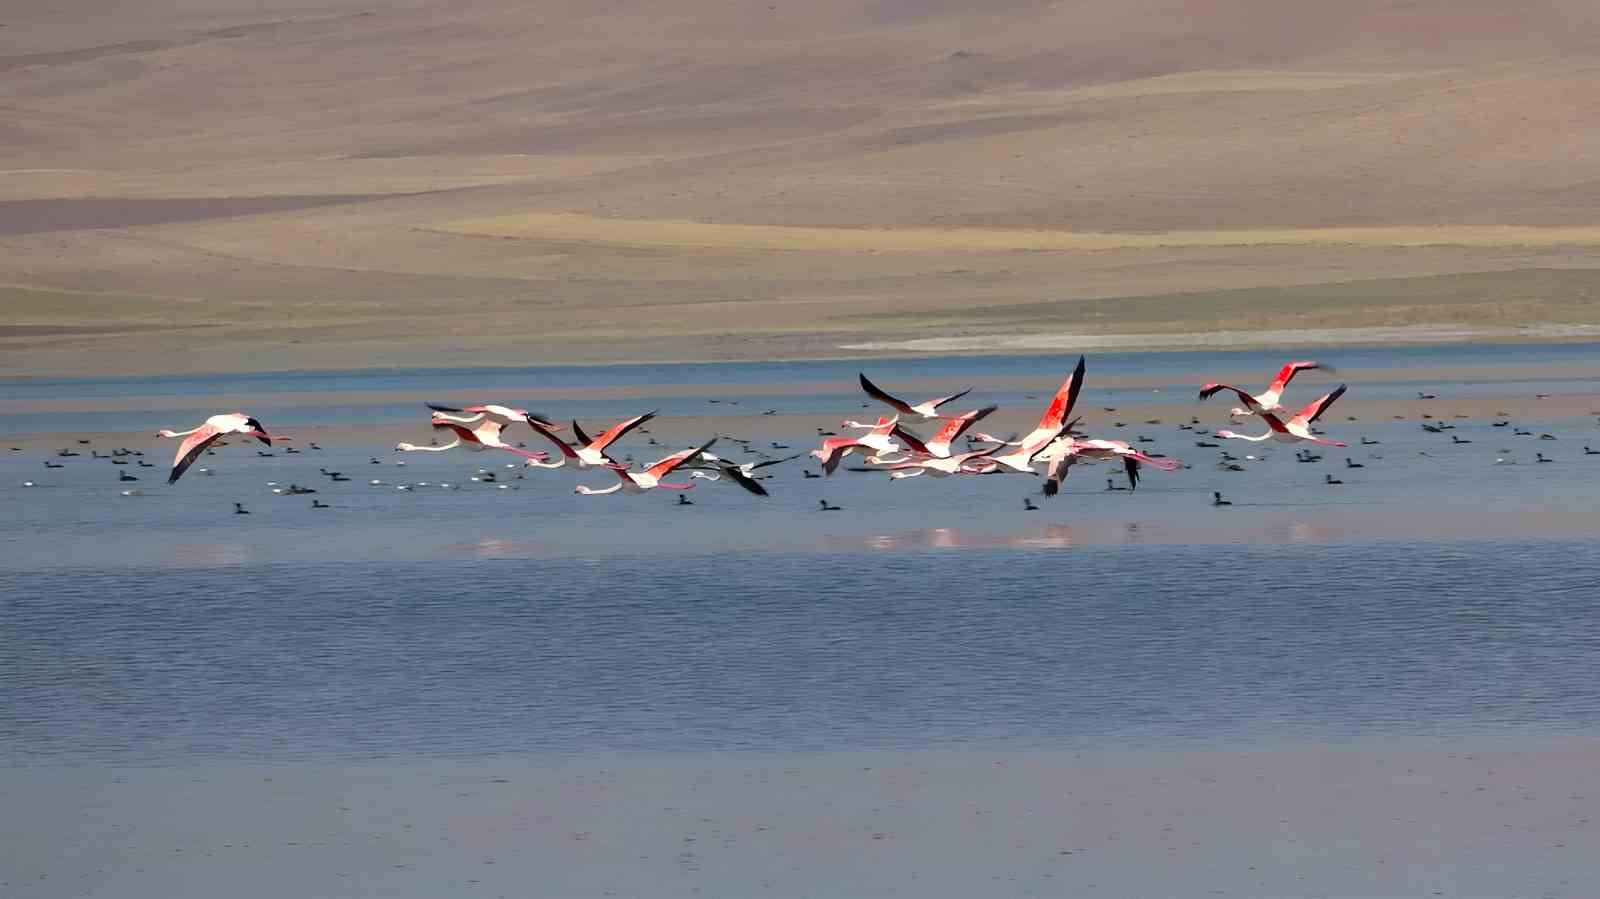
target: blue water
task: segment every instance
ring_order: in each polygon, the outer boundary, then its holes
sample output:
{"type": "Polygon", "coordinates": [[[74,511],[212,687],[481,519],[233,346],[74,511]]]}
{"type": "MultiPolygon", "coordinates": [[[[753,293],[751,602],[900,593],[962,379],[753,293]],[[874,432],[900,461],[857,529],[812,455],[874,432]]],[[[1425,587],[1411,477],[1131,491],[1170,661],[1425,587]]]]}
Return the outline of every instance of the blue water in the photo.
{"type": "Polygon", "coordinates": [[[169,572],[64,572],[10,576],[0,604],[0,760],[149,761],[175,757],[328,758],[619,750],[786,749],[945,745],[992,741],[1050,744],[1343,736],[1375,733],[1594,732],[1600,725],[1600,557],[1591,541],[1491,542],[1280,547],[1108,547],[1068,554],[996,550],[950,557],[928,551],[841,557],[775,553],[753,558],[696,555],[650,560],[572,560],[240,567],[169,572]]]}
{"type": "MultiPolygon", "coordinates": [[[[1596,345],[1338,350],[1343,370],[1387,372],[1354,388],[1337,412],[1356,413],[1362,400],[1430,392],[1503,398],[1518,426],[1559,438],[1518,437],[1484,419],[1451,421],[1464,445],[1388,415],[1329,415],[1324,430],[1353,444],[1306,465],[1289,448],[1231,443],[1248,470],[1227,472],[1193,434],[1125,410],[1122,429],[1097,410],[1191,396],[1198,370],[1272,369],[1282,353],[1105,354],[1092,357],[1082,405],[1104,436],[1152,435],[1151,448],[1191,463],[1187,470],[1148,473],[1137,492],[1105,490],[1109,466],[1076,467],[1060,498],[1038,499],[1038,480],[1022,476],[891,481],[879,473],[804,479],[801,459],[773,469],[766,500],[701,481],[688,508],[665,496],[581,498],[574,484],[609,485],[606,472],[526,471],[501,452],[398,455],[359,436],[268,458],[239,443],[206,456],[176,488],[163,484],[172,444],[149,437],[150,420],[183,425],[228,391],[299,397],[270,411],[251,405],[276,430],[319,421],[423,419],[417,402],[454,391],[632,387],[694,415],[749,415],[753,407],[858,415],[857,362],[284,374],[173,379],[10,382],[0,403],[112,399],[98,416],[153,467],[77,457],[46,470],[36,450],[0,453],[0,762],[164,763],[185,759],[401,758],[535,752],[815,749],[993,744],[1088,746],[1409,735],[1600,733],[1600,459],[1596,421],[1544,412],[1532,393],[1600,394],[1595,379],[1522,382],[1511,366],[1593,362],[1596,345]],[[1483,365],[1475,380],[1418,380],[1408,368],[1483,365]],[[742,406],[709,406],[694,385],[738,386],[742,406]],[[288,482],[313,485],[331,510],[270,492],[288,482]],[[1095,376],[1140,376],[1168,387],[1097,387],[1095,376]],[[319,468],[342,469],[352,480],[330,483],[319,468]],[[1214,489],[1235,505],[1212,507],[1214,489]]],[[[886,383],[1015,379],[973,400],[1032,408],[1073,359],[1013,358],[872,362],[886,383]]],[[[655,404],[635,398],[556,400],[558,412],[594,419],[655,404]]],[[[736,429],[804,451],[816,435],[778,416],[736,429]]],[[[0,410],[0,429],[61,425],[53,414],[0,410]]],[[[647,445],[641,433],[620,450],[645,460],[677,447],[647,445]]]]}
{"type": "MultiPolygon", "coordinates": [[[[864,359],[792,362],[383,369],[118,378],[16,379],[0,383],[0,435],[64,429],[61,413],[26,409],[25,404],[54,401],[120,401],[72,412],[71,430],[140,432],[215,411],[214,397],[227,396],[267,422],[284,426],[388,423],[416,418],[421,401],[463,397],[480,402],[509,397],[558,420],[579,416],[622,418],[653,407],[668,415],[734,414],[771,409],[787,415],[859,408],[861,397],[854,378],[862,370],[884,384],[982,385],[1021,380],[1043,386],[1023,389],[1005,385],[974,392],[973,401],[1013,406],[1029,402],[1027,396],[1050,391],[1076,362],[1077,354],[864,359]],[[565,392],[627,389],[627,399],[604,396],[568,399],[565,392]],[[354,394],[355,400],[316,401],[317,394],[354,394]],[[719,397],[738,406],[706,403],[719,397]]],[[[1421,390],[1437,391],[1437,380],[1410,376],[1407,370],[1447,367],[1593,364],[1600,356],[1600,343],[1321,348],[1294,357],[1337,361],[1342,376],[1381,370],[1384,377],[1362,383],[1363,395],[1371,399],[1411,399],[1421,390]]],[[[1288,356],[1283,350],[1094,352],[1091,377],[1150,379],[1149,386],[1097,388],[1096,402],[1128,407],[1191,398],[1199,382],[1212,377],[1240,377],[1244,386],[1260,389],[1288,356]]],[[[1454,382],[1454,396],[1558,394],[1595,389],[1594,378],[1558,377],[1535,382],[1492,374],[1454,382]]],[[[1307,383],[1332,383],[1338,375],[1302,375],[1307,383]]]]}

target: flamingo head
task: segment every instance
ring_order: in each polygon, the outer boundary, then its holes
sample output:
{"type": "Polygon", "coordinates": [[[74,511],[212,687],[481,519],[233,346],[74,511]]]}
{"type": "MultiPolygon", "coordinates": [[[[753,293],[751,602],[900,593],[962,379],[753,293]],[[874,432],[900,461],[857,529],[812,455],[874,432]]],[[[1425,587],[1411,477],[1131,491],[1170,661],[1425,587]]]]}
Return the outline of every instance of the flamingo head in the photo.
{"type": "Polygon", "coordinates": [[[174,438],[179,436],[176,432],[169,429],[161,429],[156,432],[158,437],[165,438],[174,438]]]}
{"type": "Polygon", "coordinates": [[[1216,436],[1223,438],[1234,438],[1238,436],[1236,433],[1225,429],[1216,432],[1216,436]]]}

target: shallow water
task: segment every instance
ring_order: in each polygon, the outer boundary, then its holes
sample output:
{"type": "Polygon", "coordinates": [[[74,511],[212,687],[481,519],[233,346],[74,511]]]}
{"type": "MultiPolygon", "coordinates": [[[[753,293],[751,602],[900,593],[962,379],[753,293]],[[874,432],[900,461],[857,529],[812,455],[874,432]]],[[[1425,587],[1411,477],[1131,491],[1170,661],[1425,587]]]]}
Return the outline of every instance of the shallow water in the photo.
{"type": "Polygon", "coordinates": [[[1468,732],[1593,731],[1600,725],[1599,561],[1589,543],[1477,541],[1258,547],[1103,547],[1072,553],[990,550],[952,555],[923,550],[841,558],[799,554],[641,559],[239,566],[170,572],[113,570],[13,575],[1,607],[0,730],[7,734],[5,760],[151,761],[174,757],[325,758],[628,750],[791,749],[943,745],[988,741],[1061,744],[1468,732]]]}
{"type": "MultiPolygon", "coordinates": [[[[772,469],[768,500],[702,481],[684,508],[669,495],[578,497],[573,484],[608,485],[606,472],[526,471],[497,452],[396,455],[356,438],[264,458],[242,443],[205,457],[177,487],[163,484],[171,445],[148,438],[150,406],[194,401],[193,414],[162,407],[163,423],[199,416],[208,395],[191,379],[14,383],[0,409],[0,425],[14,433],[35,423],[29,402],[105,402],[98,425],[122,431],[152,468],[79,456],[46,470],[37,451],[0,454],[0,762],[158,762],[184,758],[317,759],[643,750],[860,748],[1015,743],[1050,746],[1390,735],[1595,733],[1599,727],[1600,456],[1581,453],[1600,433],[1592,418],[1541,415],[1531,392],[1597,394],[1597,380],[1529,381],[1526,366],[1592,363],[1595,346],[1567,346],[1338,351],[1343,369],[1387,371],[1359,394],[1505,397],[1519,427],[1559,438],[1520,437],[1484,418],[1451,420],[1460,445],[1409,420],[1328,418],[1325,430],[1354,444],[1307,465],[1286,448],[1233,443],[1205,449],[1175,423],[1093,428],[1190,462],[1189,470],[1147,473],[1137,492],[1105,490],[1109,466],[1076,467],[1062,496],[1023,512],[1039,483],[1023,475],[895,482],[874,473],[803,479],[799,460],[772,469]],[[1478,365],[1472,380],[1415,379],[1407,369],[1478,365]],[[291,482],[314,486],[330,510],[270,490],[291,482]],[[1256,456],[1242,473],[1216,468],[1219,449],[1256,456]],[[333,484],[317,469],[343,470],[352,480],[333,484]],[[1214,489],[1235,505],[1212,507],[1214,489]]],[[[856,362],[720,366],[227,376],[208,389],[301,396],[269,422],[286,430],[351,413],[379,422],[421,419],[416,401],[490,378],[485,390],[607,388],[615,397],[570,402],[553,411],[599,418],[652,405],[624,388],[706,415],[746,415],[754,405],[857,415],[856,362]],[[745,409],[709,408],[694,385],[740,384],[745,409]],[[822,370],[828,383],[813,394],[796,385],[822,370]]],[[[1273,363],[1249,354],[1158,353],[1092,357],[1083,408],[1151,402],[1152,387],[1096,388],[1095,375],[1164,378],[1191,397],[1193,370],[1273,363]]],[[[886,381],[1032,376],[1040,386],[974,393],[974,401],[1033,407],[1020,391],[1049,392],[1067,363],[1034,359],[899,360],[869,367],[886,381]]],[[[803,452],[816,438],[778,417],[737,428],[772,453],[803,452]]],[[[633,439],[626,450],[645,460],[677,448],[633,439]]]]}

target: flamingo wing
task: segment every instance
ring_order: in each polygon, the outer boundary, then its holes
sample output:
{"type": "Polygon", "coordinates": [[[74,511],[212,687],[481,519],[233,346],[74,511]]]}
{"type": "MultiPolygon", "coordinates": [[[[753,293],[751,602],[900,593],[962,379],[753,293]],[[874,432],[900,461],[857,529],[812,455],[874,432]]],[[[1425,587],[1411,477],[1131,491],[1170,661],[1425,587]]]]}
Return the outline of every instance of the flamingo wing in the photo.
{"type": "Polygon", "coordinates": [[[652,411],[621,422],[602,433],[598,438],[588,443],[589,447],[597,451],[603,452],[609,445],[635,428],[654,417],[658,410],[652,411]]]}
{"type": "Polygon", "coordinates": [[[272,438],[266,431],[263,425],[255,417],[246,417],[245,422],[248,429],[252,432],[249,436],[253,436],[268,447],[272,447],[272,438]]]}
{"type": "Polygon", "coordinates": [[[1297,373],[1301,371],[1316,369],[1333,372],[1333,367],[1322,365],[1315,361],[1302,360],[1300,361],[1291,361],[1283,366],[1269,386],[1269,391],[1280,393],[1284,390],[1297,373]]]}
{"type": "Polygon", "coordinates": [[[750,468],[754,470],[784,463],[802,457],[806,453],[798,453],[782,458],[765,460],[751,464],[750,468]]]}
{"type": "Polygon", "coordinates": [[[564,440],[557,436],[552,429],[545,422],[529,417],[526,422],[535,432],[543,436],[554,445],[565,458],[571,460],[576,460],[578,456],[571,446],[564,440]]]}
{"type": "Polygon", "coordinates": [[[729,478],[748,492],[760,496],[769,496],[768,492],[759,482],[743,473],[738,466],[732,464],[719,466],[721,473],[729,478]]]}
{"type": "Polygon", "coordinates": [[[672,454],[648,466],[645,471],[654,476],[658,480],[702,453],[717,441],[715,437],[699,447],[683,450],[672,454]]]}
{"type": "Polygon", "coordinates": [[[1130,490],[1136,490],[1139,477],[1140,461],[1135,455],[1130,454],[1122,456],[1124,468],[1130,484],[1130,490]]]}
{"type": "Polygon", "coordinates": [[[1222,383],[1212,382],[1202,386],[1198,395],[1199,400],[1206,400],[1217,393],[1224,390],[1233,392],[1240,400],[1246,409],[1258,412],[1261,408],[1261,404],[1254,396],[1239,388],[1222,383]]]}
{"type": "Polygon", "coordinates": [[[1043,495],[1048,497],[1056,495],[1059,491],[1061,482],[1065,480],[1069,473],[1071,466],[1077,461],[1074,453],[1069,452],[1063,454],[1050,465],[1043,488],[1043,495]]]}
{"type": "Polygon", "coordinates": [[[1086,366],[1085,357],[1081,355],[1073,371],[1058,389],[1039,421],[1038,430],[1052,430],[1059,431],[1075,405],[1083,383],[1086,366]]]}
{"type": "Polygon", "coordinates": [[[933,447],[941,447],[948,453],[949,446],[971,427],[996,410],[997,406],[991,405],[984,408],[967,412],[949,419],[926,444],[933,447]]]}
{"type": "Polygon", "coordinates": [[[858,373],[859,383],[863,390],[871,397],[891,407],[904,414],[914,414],[913,410],[908,403],[887,393],[877,386],[866,377],[864,373],[858,373]]]}
{"type": "Polygon", "coordinates": [[[1317,399],[1303,407],[1295,417],[1303,419],[1307,424],[1317,421],[1326,410],[1344,394],[1347,388],[1347,384],[1340,384],[1335,390],[1317,399]]]}
{"type": "Polygon", "coordinates": [[[917,435],[901,425],[897,424],[888,432],[893,436],[897,437],[903,441],[915,452],[927,455],[933,455],[929,450],[927,444],[917,435]]]}
{"type": "Polygon", "coordinates": [[[208,424],[186,437],[178,447],[167,484],[175,483],[200,455],[208,447],[222,436],[222,431],[208,424]]]}
{"type": "Polygon", "coordinates": [[[954,394],[930,400],[926,403],[930,408],[937,409],[946,404],[962,397],[970,393],[973,388],[968,388],[954,394]]]}
{"type": "Polygon", "coordinates": [[[831,475],[837,468],[847,450],[862,445],[853,438],[830,438],[824,440],[818,450],[813,451],[813,455],[817,456],[821,461],[821,466],[825,475],[831,475]]]}

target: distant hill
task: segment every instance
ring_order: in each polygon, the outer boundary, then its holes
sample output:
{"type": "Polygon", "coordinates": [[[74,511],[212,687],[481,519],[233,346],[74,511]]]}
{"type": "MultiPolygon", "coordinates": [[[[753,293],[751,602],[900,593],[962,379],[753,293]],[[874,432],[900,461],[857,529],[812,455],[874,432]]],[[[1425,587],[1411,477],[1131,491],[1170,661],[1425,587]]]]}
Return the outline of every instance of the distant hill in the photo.
{"type": "MultiPolygon", "coordinates": [[[[545,358],[712,357],[724,336],[762,337],[739,352],[824,353],[883,330],[955,329],[986,320],[1073,320],[1070,301],[1451,274],[1597,268],[1600,117],[1600,6],[1587,2],[1196,0],[1012,2],[398,2],[187,0],[141,3],[0,3],[0,280],[14,289],[0,336],[4,373],[95,365],[138,369],[204,331],[217,349],[190,364],[240,364],[237,347],[301,340],[279,351],[290,364],[387,362],[401,355],[522,346],[545,358]]],[[[1416,308],[1332,305],[1286,310],[1279,324],[1416,323],[1416,308]]],[[[1221,327],[1220,306],[1188,301],[1196,329],[1221,327]]],[[[1600,320],[1585,304],[1558,303],[1564,321],[1600,320]]],[[[1463,303],[1492,300],[1469,291],[1502,280],[1460,279],[1463,303]]]]}

